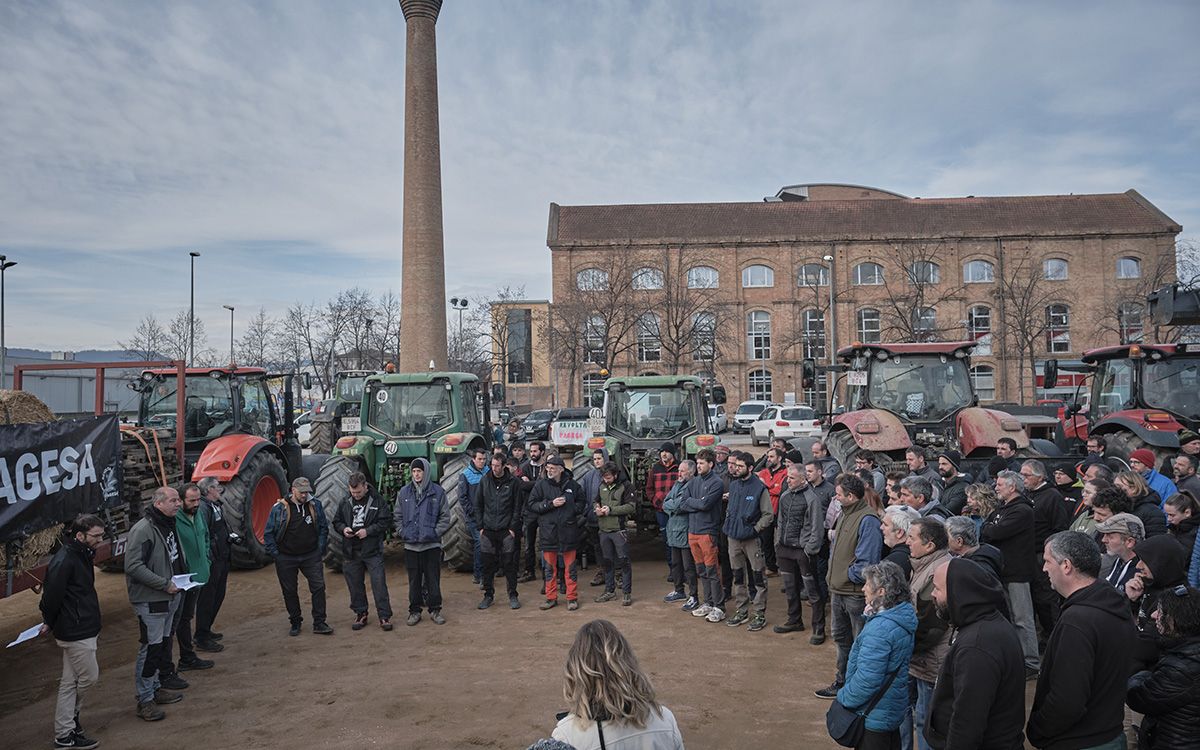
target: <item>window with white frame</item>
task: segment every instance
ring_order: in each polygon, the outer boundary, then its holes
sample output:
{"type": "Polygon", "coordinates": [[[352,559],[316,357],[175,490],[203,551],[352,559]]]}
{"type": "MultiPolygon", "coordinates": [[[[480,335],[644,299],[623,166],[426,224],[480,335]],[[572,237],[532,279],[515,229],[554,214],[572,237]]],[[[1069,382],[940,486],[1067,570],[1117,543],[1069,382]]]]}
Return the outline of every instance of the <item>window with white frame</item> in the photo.
{"type": "Polygon", "coordinates": [[[589,317],[585,324],[584,337],[584,363],[606,365],[605,341],[606,337],[606,324],[604,318],[598,315],[594,315],[589,317]]]}
{"type": "Polygon", "coordinates": [[[983,305],[975,305],[968,309],[967,325],[968,337],[976,343],[974,354],[982,356],[990,355],[992,351],[991,318],[991,312],[990,307],[983,305]]]}
{"type": "Polygon", "coordinates": [[[1068,276],[1068,261],[1058,258],[1048,258],[1043,263],[1043,276],[1045,280],[1056,281],[1067,280],[1068,276]]]}
{"type": "Polygon", "coordinates": [[[693,324],[692,328],[693,340],[692,357],[694,361],[713,361],[715,357],[715,339],[716,317],[714,313],[703,311],[695,313],[693,317],[693,324]]]}
{"type": "Polygon", "coordinates": [[[771,267],[763,265],[751,265],[742,270],[742,285],[747,288],[764,287],[774,287],[773,270],[771,267]]]}
{"type": "Polygon", "coordinates": [[[1136,279],[1141,277],[1141,264],[1140,260],[1134,257],[1122,257],[1117,260],[1117,265],[1116,274],[1118,279],[1136,279]]]}
{"type": "Polygon", "coordinates": [[[1062,304],[1055,304],[1046,307],[1046,350],[1051,353],[1065,353],[1070,351],[1070,315],[1069,306],[1062,304]]]}
{"type": "Polygon", "coordinates": [[[747,355],[750,360],[767,360],[771,358],[771,318],[770,313],[763,311],[751,311],[747,317],[747,355]]]}
{"type": "Polygon", "coordinates": [[[800,287],[808,287],[829,286],[829,268],[820,264],[810,263],[800,267],[797,277],[797,285],[800,287]]]}
{"type": "Polygon", "coordinates": [[[802,316],[803,334],[803,357],[821,360],[826,357],[826,336],[824,316],[822,311],[817,309],[809,309],[804,311],[802,316]]]}
{"type": "Polygon", "coordinates": [[[583,291],[595,291],[607,289],[609,280],[607,272],[601,269],[595,268],[587,268],[576,273],[576,285],[578,290],[583,291]]]}
{"type": "Polygon", "coordinates": [[[662,270],[655,268],[645,267],[636,270],[632,277],[632,288],[636,290],[655,290],[662,289],[664,284],[664,276],[662,270]]]}
{"type": "Polygon", "coordinates": [[[748,387],[747,396],[748,400],[771,401],[773,392],[772,385],[772,375],[770,371],[763,369],[752,370],[748,374],[748,387]]]}
{"type": "Polygon", "coordinates": [[[584,406],[591,407],[601,407],[603,404],[603,387],[606,377],[598,373],[588,373],[583,376],[582,381],[582,393],[584,406]]]}
{"type": "Polygon", "coordinates": [[[714,289],[719,287],[719,272],[714,268],[706,266],[697,266],[689,269],[687,273],[687,284],[689,289],[714,289]]]}
{"type": "Polygon", "coordinates": [[[911,315],[913,335],[922,341],[927,341],[931,339],[937,328],[936,311],[933,307],[919,307],[913,309],[911,315]]]}
{"type": "Polygon", "coordinates": [[[866,262],[855,266],[853,272],[853,284],[865,286],[868,285],[884,285],[883,267],[879,264],[871,262],[866,262]]]}
{"type": "Polygon", "coordinates": [[[881,339],[881,317],[879,309],[869,308],[864,308],[857,311],[857,339],[863,343],[879,343],[881,339]]]}
{"type": "Polygon", "coordinates": [[[940,266],[935,262],[926,260],[914,261],[909,265],[908,272],[910,283],[915,284],[936,284],[940,282],[940,266]]]}
{"type": "Polygon", "coordinates": [[[963,277],[964,283],[987,283],[994,282],[994,266],[990,261],[978,259],[969,261],[964,264],[963,277]]]}
{"type": "Polygon", "coordinates": [[[994,370],[991,366],[985,365],[976,365],[971,367],[970,374],[972,384],[977,396],[980,401],[995,401],[995,377],[994,370]]]}
{"type": "Polygon", "coordinates": [[[639,362],[658,362],[661,358],[661,343],[659,319],[654,313],[645,313],[638,319],[637,330],[637,354],[639,362]]]}
{"type": "Polygon", "coordinates": [[[1142,304],[1135,302],[1123,302],[1118,305],[1117,313],[1121,343],[1138,343],[1143,341],[1144,337],[1143,320],[1146,311],[1142,304]]]}

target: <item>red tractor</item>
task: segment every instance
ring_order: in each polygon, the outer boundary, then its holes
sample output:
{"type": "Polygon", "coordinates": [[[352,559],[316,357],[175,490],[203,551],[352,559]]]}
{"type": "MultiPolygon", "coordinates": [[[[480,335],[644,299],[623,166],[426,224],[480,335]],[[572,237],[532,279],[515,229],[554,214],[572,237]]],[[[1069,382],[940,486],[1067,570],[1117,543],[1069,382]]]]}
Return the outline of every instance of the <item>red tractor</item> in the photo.
{"type": "MultiPolygon", "coordinates": [[[[857,342],[837,352],[842,364],[835,369],[845,373],[848,411],[833,417],[826,436],[827,449],[844,467],[853,465],[853,455],[860,450],[869,450],[881,458],[885,455],[894,462],[903,462],[905,451],[914,444],[931,451],[957,449],[964,457],[966,466],[981,467],[993,456],[1000,437],[1013,438],[1020,452],[1030,455],[1041,451],[1030,451],[1031,442],[1020,419],[1005,412],[980,407],[969,375],[969,355],[975,341],[921,343],[865,344],[857,342]]],[[[814,366],[806,362],[806,371],[814,366]]]]}

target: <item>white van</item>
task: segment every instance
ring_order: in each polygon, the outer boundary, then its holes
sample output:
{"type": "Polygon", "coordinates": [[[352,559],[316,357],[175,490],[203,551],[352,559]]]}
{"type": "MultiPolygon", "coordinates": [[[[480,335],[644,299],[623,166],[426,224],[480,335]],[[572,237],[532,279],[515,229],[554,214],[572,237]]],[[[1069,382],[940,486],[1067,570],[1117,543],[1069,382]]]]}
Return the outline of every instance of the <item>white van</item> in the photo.
{"type": "Polygon", "coordinates": [[[769,401],[749,400],[741,403],[734,415],[732,425],[734,433],[749,432],[750,427],[753,422],[757,421],[764,410],[773,404],[769,401]]]}

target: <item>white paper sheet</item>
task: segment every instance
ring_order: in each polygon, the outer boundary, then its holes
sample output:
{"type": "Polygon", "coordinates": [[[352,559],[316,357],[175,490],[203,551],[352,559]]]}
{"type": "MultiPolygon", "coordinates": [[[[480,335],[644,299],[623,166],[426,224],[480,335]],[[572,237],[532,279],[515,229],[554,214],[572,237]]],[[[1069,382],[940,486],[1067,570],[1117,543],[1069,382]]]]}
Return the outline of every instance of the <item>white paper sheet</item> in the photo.
{"type": "Polygon", "coordinates": [[[20,633],[14,641],[8,644],[6,648],[10,648],[19,644],[37,637],[42,624],[37,624],[20,633]]]}
{"type": "Polygon", "coordinates": [[[192,574],[181,574],[172,577],[172,581],[179,590],[184,591],[201,586],[204,584],[192,580],[192,574]]]}

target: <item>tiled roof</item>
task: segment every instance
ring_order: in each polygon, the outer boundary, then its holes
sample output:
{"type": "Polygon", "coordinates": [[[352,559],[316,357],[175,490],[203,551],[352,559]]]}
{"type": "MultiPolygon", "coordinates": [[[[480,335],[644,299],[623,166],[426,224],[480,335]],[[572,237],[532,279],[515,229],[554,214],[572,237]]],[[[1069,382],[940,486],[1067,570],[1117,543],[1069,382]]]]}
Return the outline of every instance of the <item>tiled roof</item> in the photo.
{"type": "Polygon", "coordinates": [[[1179,232],[1181,227],[1134,190],[1115,194],[880,200],[561,206],[551,203],[548,243],[551,247],[599,244],[678,242],[747,242],[1046,236],[1066,236],[1179,232]]]}

